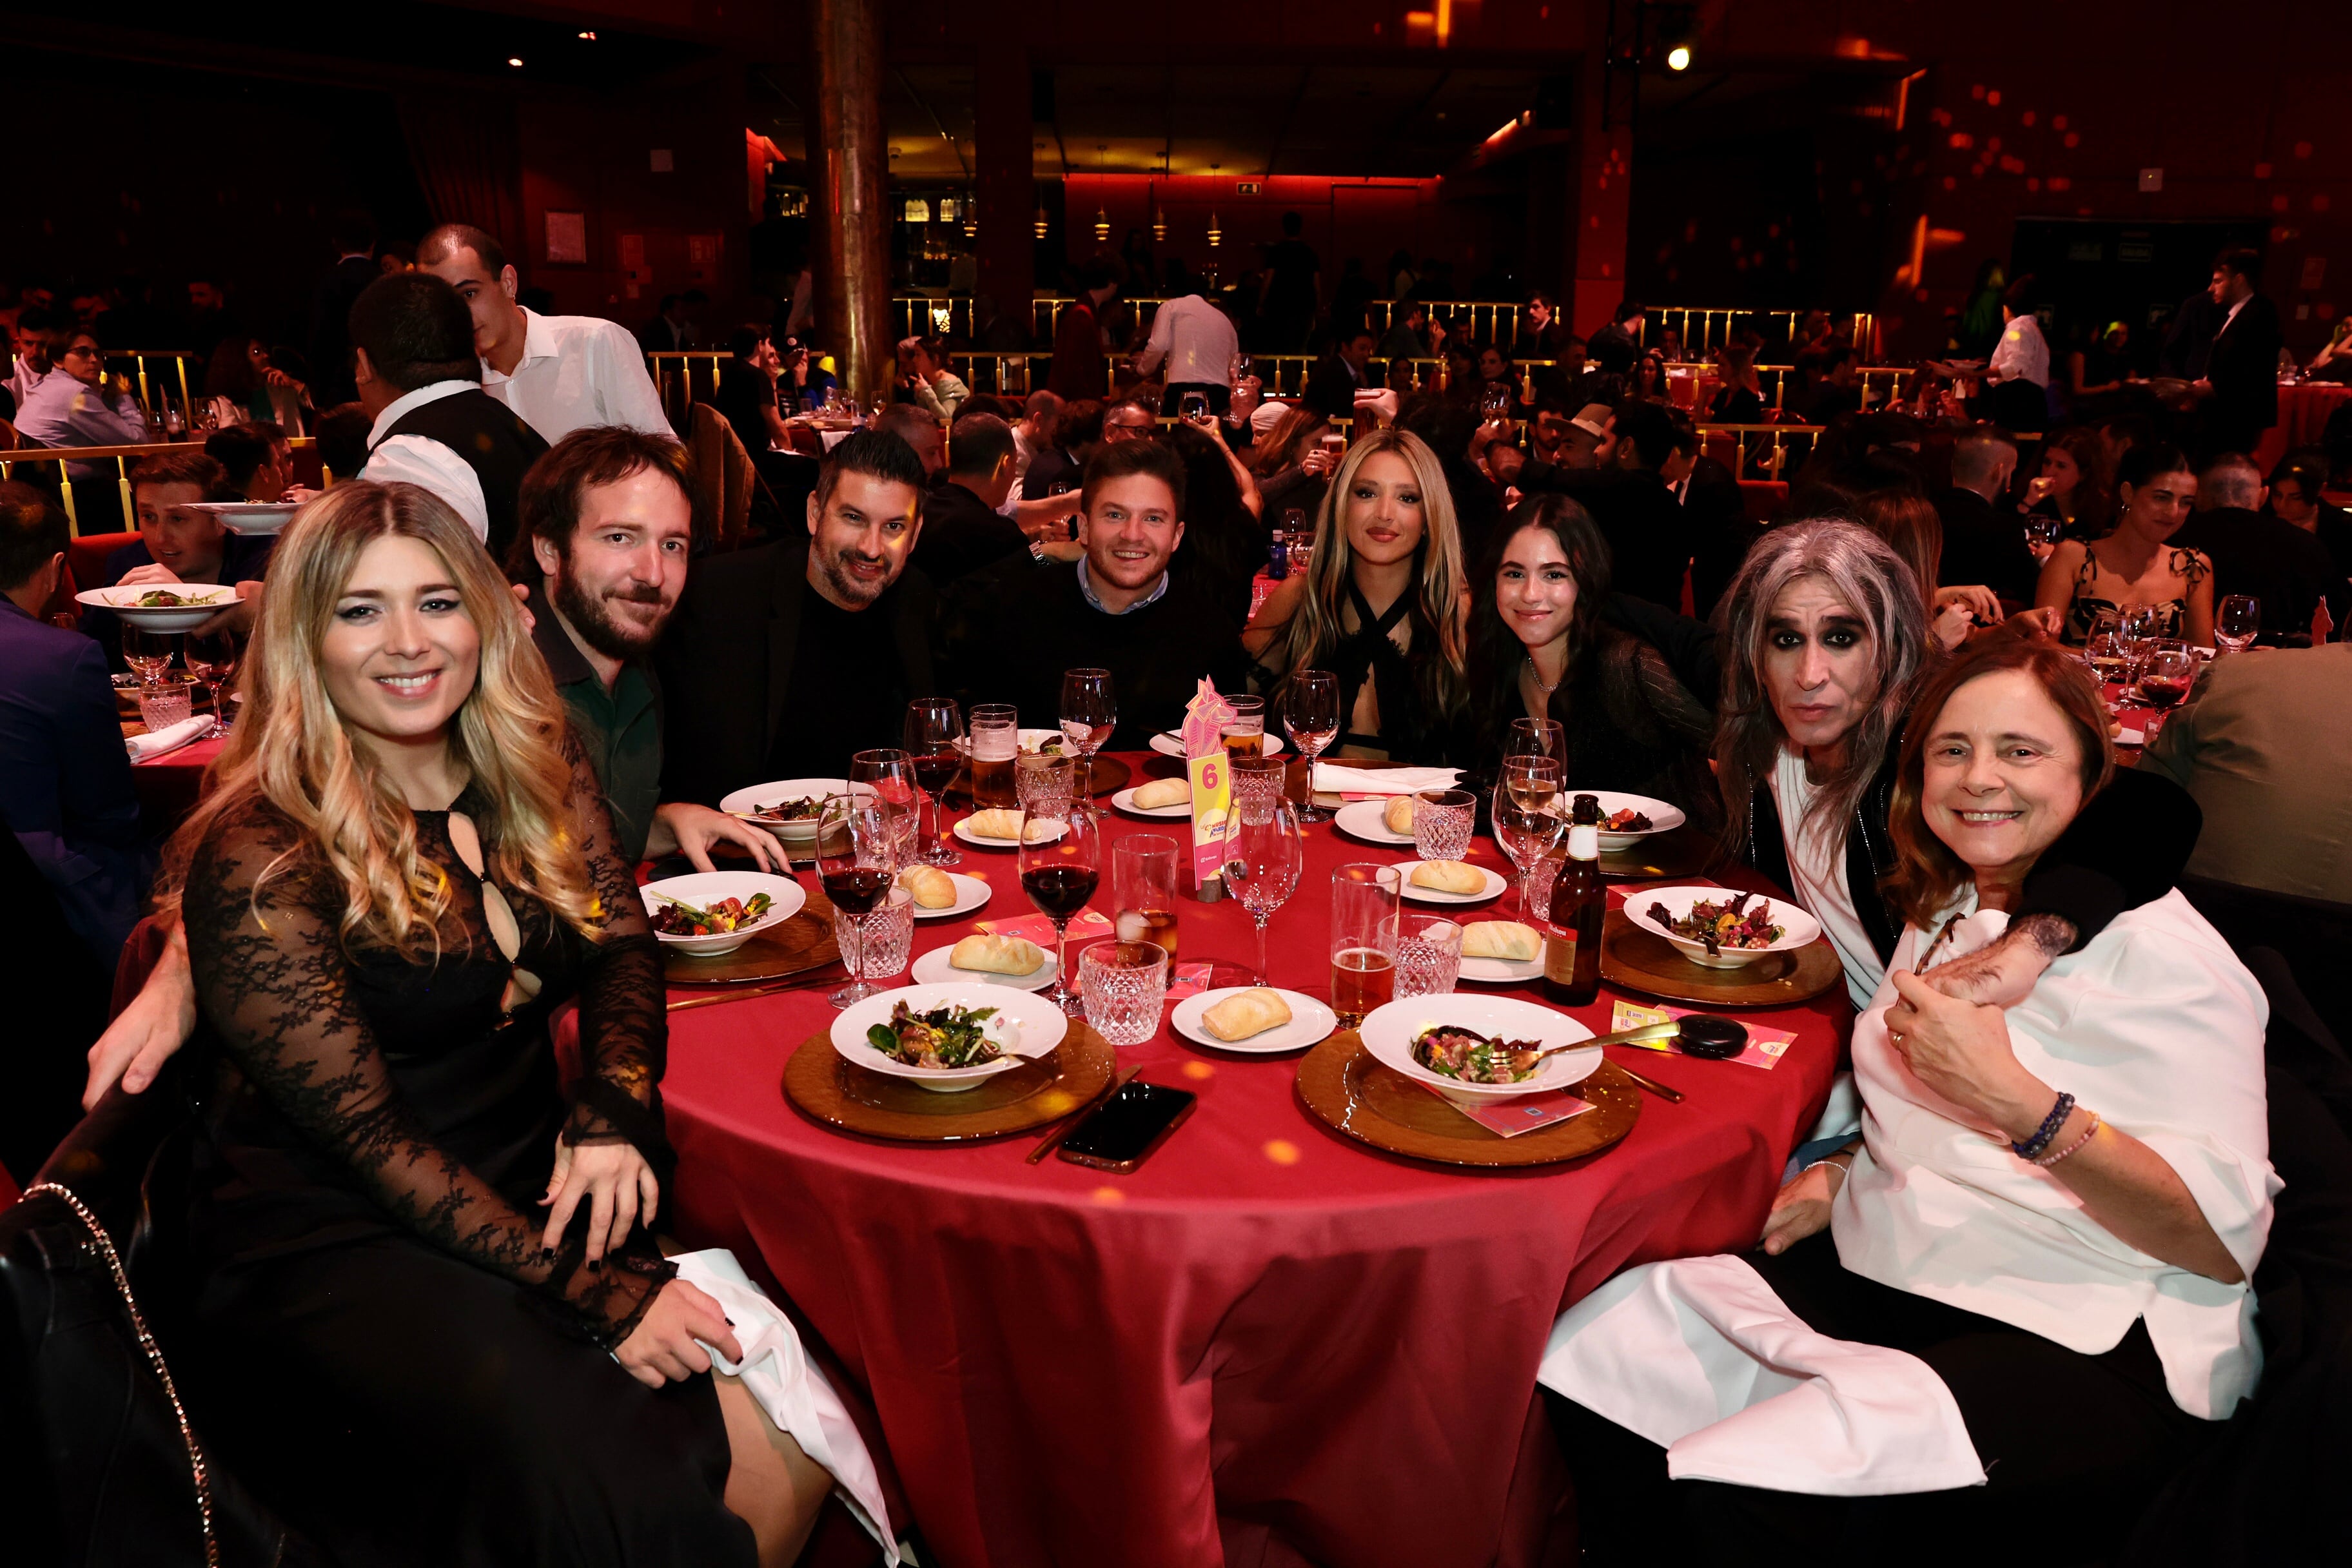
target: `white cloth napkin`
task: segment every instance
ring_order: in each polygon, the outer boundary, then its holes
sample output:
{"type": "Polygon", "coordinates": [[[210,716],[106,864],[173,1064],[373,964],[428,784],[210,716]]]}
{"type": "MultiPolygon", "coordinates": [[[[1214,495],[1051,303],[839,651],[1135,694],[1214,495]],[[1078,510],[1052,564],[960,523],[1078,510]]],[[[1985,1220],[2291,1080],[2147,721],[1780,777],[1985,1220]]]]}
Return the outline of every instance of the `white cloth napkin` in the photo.
{"type": "Polygon", "coordinates": [[[1356,769],[1335,763],[1318,763],[1315,769],[1314,788],[1318,793],[1381,795],[1393,795],[1454,788],[1460,777],[1459,769],[1420,767],[1376,770],[1356,769]]]}
{"type": "Polygon", "coordinates": [[[730,1250],[712,1249],[673,1256],[679,1276],[715,1299],[731,1322],[745,1360],[731,1364],[713,1346],[703,1345],[718,1369],[739,1379],[772,1420],[835,1479],[846,1506],[880,1545],[889,1568],[898,1568],[902,1557],[888,1520],[877,1468],[851,1416],[818,1365],[809,1359],[793,1325],[748,1277],[730,1250]]]}
{"type": "Polygon", "coordinates": [[[213,722],[213,717],[209,714],[194,716],[159,732],[150,732],[126,738],[126,746],[133,764],[148,761],[181,748],[201,737],[213,722]]]}
{"type": "Polygon", "coordinates": [[[1826,1337],[1799,1321],[1751,1267],[1735,1257],[1716,1256],[1642,1266],[1611,1279],[1557,1321],[1539,1367],[1538,1382],[1667,1449],[1669,1475],[1817,1496],[1874,1496],[1938,1490],[1984,1484],[1986,1477],[1951,1392],[1928,1364],[1907,1352],[1826,1337]]]}

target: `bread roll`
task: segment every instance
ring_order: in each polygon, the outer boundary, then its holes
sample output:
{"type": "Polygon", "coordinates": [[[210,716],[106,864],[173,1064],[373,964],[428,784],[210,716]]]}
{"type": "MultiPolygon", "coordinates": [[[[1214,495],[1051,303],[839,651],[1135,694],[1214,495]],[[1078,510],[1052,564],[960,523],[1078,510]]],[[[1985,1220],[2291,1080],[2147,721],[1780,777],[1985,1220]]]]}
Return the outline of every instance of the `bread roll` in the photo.
{"type": "Polygon", "coordinates": [[[1008,841],[1015,841],[1021,834],[1024,813],[1013,808],[990,808],[974,813],[967,821],[968,830],[976,837],[1008,841]]]}
{"type": "Polygon", "coordinates": [[[1205,1010],[1202,1018],[1202,1028],[1216,1038],[1230,1042],[1244,1039],[1291,1022],[1293,1014],[1278,992],[1269,988],[1258,987],[1239,991],[1205,1010]]]}
{"type": "Polygon", "coordinates": [[[1412,884],[1438,891],[1457,894],[1473,894],[1484,891],[1486,887],[1485,875],[1478,869],[1460,861],[1438,860],[1418,862],[1410,878],[1412,884]]]}
{"type": "Polygon", "coordinates": [[[1415,797],[1408,795],[1391,796],[1383,813],[1383,824],[1391,832],[1402,835],[1412,834],[1415,797]]]}
{"type": "Polygon", "coordinates": [[[961,940],[950,952],[950,963],[955,968],[1019,976],[1033,973],[1045,962],[1045,955],[1038,945],[1024,939],[974,933],[961,940]]]}
{"type": "Polygon", "coordinates": [[[1542,941],[1538,933],[1529,925],[1515,921],[1474,921],[1465,925],[1462,945],[1463,956],[1518,962],[1530,961],[1542,956],[1542,941]]]}
{"type": "Polygon", "coordinates": [[[933,867],[923,866],[910,868],[900,873],[898,880],[909,892],[915,903],[923,909],[942,909],[953,906],[959,898],[952,878],[933,867]]]}
{"type": "Polygon", "coordinates": [[[1136,787],[1131,795],[1132,804],[1139,809],[1158,809],[1189,803],[1191,796],[1189,780],[1181,776],[1154,781],[1136,787]]]}

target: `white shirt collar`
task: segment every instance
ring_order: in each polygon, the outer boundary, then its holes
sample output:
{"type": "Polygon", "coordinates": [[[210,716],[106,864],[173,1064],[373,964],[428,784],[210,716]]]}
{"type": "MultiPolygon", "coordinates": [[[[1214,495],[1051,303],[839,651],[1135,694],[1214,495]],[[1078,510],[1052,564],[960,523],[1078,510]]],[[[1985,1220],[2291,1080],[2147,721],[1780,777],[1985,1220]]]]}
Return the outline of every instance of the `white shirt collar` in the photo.
{"type": "Polygon", "coordinates": [[[2225,331],[2237,315],[2252,299],[2253,295],[2250,293],[2231,306],[2226,314],[2221,331],[2225,331]]]}
{"type": "MultiPolygon", "coordinates": [[[[534,361],[558,357],[562,351],[555,331],[547,320],[527,307],[520,307],[526,319],[525,341],[521,358],[517,362],[515,374],[519,375],[524,367],[534,361]]],[[[512,377],[498,371],[485,359],[481,363],[484,385],[502,384],[512,377]]]]}
{"type": "Polygon", "coordinates": [[[409,411],[470,389],[478,389],[479,384],[467,380],[455,379],[432,383],[407,392],[386,407],[377,417],[371,429],[367,443],[372,447],[380,443],[393,426],[409,411]]]}

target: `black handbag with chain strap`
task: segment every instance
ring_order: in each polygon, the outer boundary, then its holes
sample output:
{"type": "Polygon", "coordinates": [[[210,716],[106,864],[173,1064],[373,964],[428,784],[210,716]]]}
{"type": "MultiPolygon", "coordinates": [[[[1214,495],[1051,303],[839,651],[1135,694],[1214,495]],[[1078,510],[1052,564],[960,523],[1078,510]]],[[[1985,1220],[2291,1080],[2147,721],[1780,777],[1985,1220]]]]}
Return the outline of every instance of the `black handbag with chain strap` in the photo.
{"type": "Polygon", "coordinates": [[[141,1226],[143,1186],[151,1159],[185,1119],[184,1104],[166,1080],[137,1098],[112,1091],[53,1154],[24,1197],[0,1217],[0,1559],[14,1563],[125,1568],[268,1568],[326,1563],[329,1560],[262,1508],[205,1454],[125,1268],[116,1237],[141,1226]]]}

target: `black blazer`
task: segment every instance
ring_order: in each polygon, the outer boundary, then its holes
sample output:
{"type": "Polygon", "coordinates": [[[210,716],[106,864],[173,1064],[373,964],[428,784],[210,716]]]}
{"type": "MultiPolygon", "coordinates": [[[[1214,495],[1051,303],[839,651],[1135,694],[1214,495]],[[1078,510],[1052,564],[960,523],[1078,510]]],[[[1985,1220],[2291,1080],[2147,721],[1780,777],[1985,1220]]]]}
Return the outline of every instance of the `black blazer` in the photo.
{"type": "MultiPolygon", "coordinates": [[[[803,538],[697,560],[655,658],[664,689],[666,731],[661,798],[715,805],[729,792],[762,782],[790,687],[806,581],[809,540],[803,538]]],[[[935,617],[936,597],[928,578],[911,565],[869,613],[889,616],[905,688],[911,697],[936,689],[927,629],[935,617]]]]}
{"type": "Polygon", "coordinates": [[[2022,521],[2017,514],[2000,510],[1972,490],[1952,487],[1936,491],[1931,499],[1944,530],[1938,585],[1984,584],[2001,596],[2027,604],[2032,602],[2040,568],[2026,543],[2022,521]]]}
{"type": "Polygon", "coordinates": [[[2213,387],[2209,411],[2217,439],[2250,439],[2277,423],[2277,363],[2283,337],[2275,307],[2264,295],[2251,295],[2231,321],[2214,338],[2206,366],[2206,378],[2213,387]]]}

